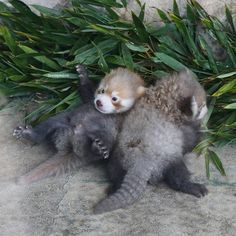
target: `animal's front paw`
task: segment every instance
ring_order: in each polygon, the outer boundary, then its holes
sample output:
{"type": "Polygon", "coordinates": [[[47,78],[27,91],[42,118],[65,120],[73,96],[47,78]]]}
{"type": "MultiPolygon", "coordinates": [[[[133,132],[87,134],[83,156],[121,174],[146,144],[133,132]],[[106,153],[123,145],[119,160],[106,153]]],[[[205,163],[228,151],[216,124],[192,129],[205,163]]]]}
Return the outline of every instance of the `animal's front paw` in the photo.
{"type": "Polygon", "coordinates": [[[13,132],[13,136],[17,138],[18,139],[23,138],[27,138],[32,132],[32,128],[31,126],[27,126],[23,127],[24,126],[19,126],[15,128],[13,132]]]}
{"type": "Polygon", "coordinates": [[[87,72],[84,66],[80,64],[79,64],[77,65],[76,66],[76,72],[78,73],[79,77],[87,77],[87,72]]]}
{"type": "Polygon", "coordinates": [[[187,188],[188,189],[187,193],[199,198],[205,196],[208,192],[207,187],[206,189],[205,185],[196,183],[192,183],[188,185],[187,188]]]}
{"type": "Polygon", "coordinates": [[[93,141],[92,145],[92,149],[94,153],[99,155],[103,157],[105,159],[107,159],[109,157],[109,153],[108,149],[100,139],[96,138],[93,141]]]}
{"type": "Polygon", "coordinates": [[[86,71],[84,66],[80,64],[79,64],[77,65],[76,66],[76,70],[78,73],[79,74],[85,71],[86,71]]]}

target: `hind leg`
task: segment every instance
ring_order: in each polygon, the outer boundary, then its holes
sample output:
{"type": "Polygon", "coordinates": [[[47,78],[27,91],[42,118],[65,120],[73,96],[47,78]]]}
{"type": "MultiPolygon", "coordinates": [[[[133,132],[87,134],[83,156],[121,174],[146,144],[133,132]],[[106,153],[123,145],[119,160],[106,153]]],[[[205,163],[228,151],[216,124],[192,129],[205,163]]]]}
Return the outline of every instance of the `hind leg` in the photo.
{"type": "Polygon", "coordinates": [[[196,197],[200,197],[205,196],[208,192],[207,188],[202,184],[195,183],[190,180],[190,173],[185,164],[183,161],[179,161],[181,162],[175,163],[167,169],[164,176],[164,180],[168,185],[171,188],[177,191],[178,191],[196,196],[196,197]]]}
{"type": "Polygon", "coordinates": [[[69,126],[68,120],[70,116],[69,114],[71,114],[68,112],[64,112],[50,118],[34,127],[28,126],[19,126],[14,129],[13,134],[17,139],[19,139],[23,138],[30,141],[34,143],[40,143],[46,139],[46,137],[53,132],[58,129],[63,128],[68,128],[69,126]]]}

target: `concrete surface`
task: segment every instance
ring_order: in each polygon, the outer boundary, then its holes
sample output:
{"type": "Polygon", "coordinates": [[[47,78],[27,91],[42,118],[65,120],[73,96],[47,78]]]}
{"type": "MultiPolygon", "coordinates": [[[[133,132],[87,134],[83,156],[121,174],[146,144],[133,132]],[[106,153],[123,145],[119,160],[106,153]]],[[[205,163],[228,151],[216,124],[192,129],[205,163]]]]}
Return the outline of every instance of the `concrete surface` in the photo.
{"type": "Polygon", "coordinates": [[[120,210],[100,215],[93,215],[92,210],[95,203],[105,196],[105,190],[109,184],[107,180],[102,166],[90,166],[62,176],[49,178],[27,186],[18,185],[14,183],[14,178],[28,171],[51,155],[44,147],[29,145],[13,138],[12,131],[16,125],[22,124],[21,113],[16,111],[14,106],[0,112],[0,232],[0,236],[68,236],[72,235],[93,236],[105,235],[134,236],[152,235],[163,236],[183,236],[187,235],[202,236],[208,235],[221,236],[231,236],[236,235],[236,172],[235,147],[230,146],[218,151],[222,159],[228,175],[227,177],[221,177],[216,170],[212,169],[212,181],[207,181],[205,177],[204,160],[200,158],[189,157],[188,164],[194,174],[194,179],[206,184],[209,190],[209,194],[201,199],[171,190],[162,183],[159,188],[149,186],[142,200],[125,210],[120,210]]]}

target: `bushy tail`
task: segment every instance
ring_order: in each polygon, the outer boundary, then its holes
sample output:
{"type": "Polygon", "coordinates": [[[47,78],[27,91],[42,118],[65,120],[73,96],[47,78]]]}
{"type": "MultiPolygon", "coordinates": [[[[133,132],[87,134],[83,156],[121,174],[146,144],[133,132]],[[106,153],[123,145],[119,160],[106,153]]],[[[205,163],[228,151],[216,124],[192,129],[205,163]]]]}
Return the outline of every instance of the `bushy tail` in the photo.
{"type": "Polygon", "coordinates": [[[123,182],[120,188],[113,194],[109,196],[96,205],[95,210],[94,208],[94,213],[99,214],[105,212],[111,211],[116,209],[123,208],[133,203],[141,197],[144,192],[145,188],[146,188],[147,182],[151,175],[151,167],[147,166],[140,166],[138,169],[135,167],[129,170],[124,178],[123,182]],[[140,172],[140,167],[141,167],[142,170],[140,172]]]}
{"type": "Polygon", "coordinates": [[[54,155],[54,156],[42,163],[37,167],[24,175],[23,175],[17,179],[17,183],[22,184],[29,184],[35,182],[44,178],[61,174],[67,172],[65,171],[70,171],[82,165],[80,159],[75,156],[63,155],[58,153],[54,155]]]}

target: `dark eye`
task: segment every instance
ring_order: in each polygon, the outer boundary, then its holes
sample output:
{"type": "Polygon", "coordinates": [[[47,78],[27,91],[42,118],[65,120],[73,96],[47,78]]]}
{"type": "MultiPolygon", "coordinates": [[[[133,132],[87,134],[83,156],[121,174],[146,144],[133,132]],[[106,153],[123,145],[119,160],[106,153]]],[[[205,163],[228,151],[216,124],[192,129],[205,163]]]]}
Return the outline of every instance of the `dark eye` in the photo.
{"type": "Polygon", "coordinates": [[[105,90],[103,89],[102,88],[101,93],[105,93],[105,90]]]}
{"type": "Polygon", "coordinates": [[[112,97],[112,101],[116,102],[118,99],[117,97],[112,97]]]}

